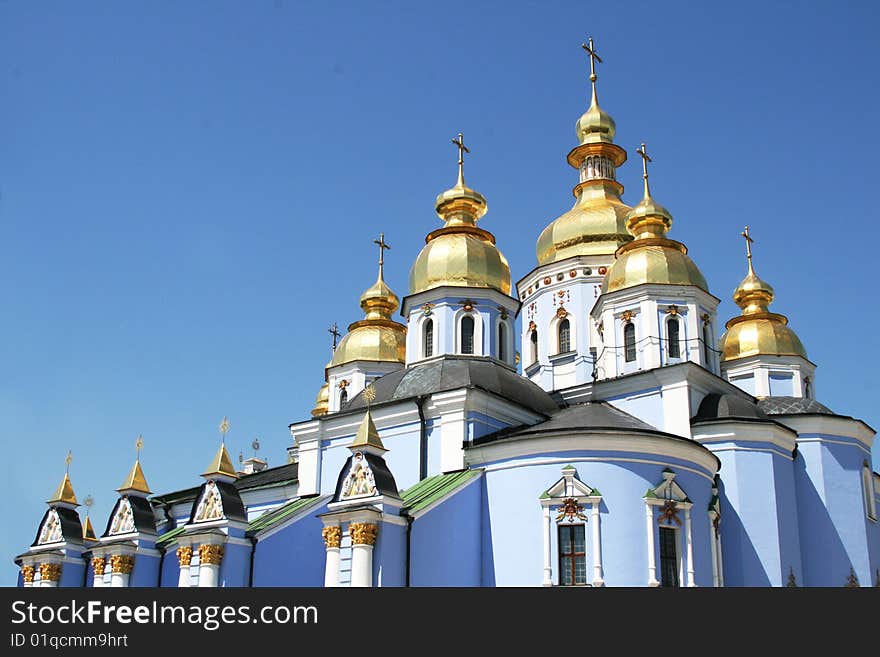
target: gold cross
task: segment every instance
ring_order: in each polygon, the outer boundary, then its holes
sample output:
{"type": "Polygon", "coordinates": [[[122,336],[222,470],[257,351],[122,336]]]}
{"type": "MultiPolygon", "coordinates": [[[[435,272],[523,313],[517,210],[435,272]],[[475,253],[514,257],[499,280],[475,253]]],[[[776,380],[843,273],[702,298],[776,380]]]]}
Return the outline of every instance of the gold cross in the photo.
{"type": "Polygon", "coordinates": [[[466,153],[470,154],[469,148],[464,145],[463,138],[463,134],[459,131],[457,139],[452,139],[452,143],[457,146],[459,151],[458,164],[458,185],[462,186],[464,185],[463,174],[463,154],[466,153]]]}
{"type": "Polygon", "coordinates": [[[66,473],[70,474],[69,473],[69,468],[71,463],[73,459],[72,454],[73,453],[69,450],[65,459],[66,467],[66,473]]]}
{"type": "Polygon", "coordinates": [[[390,250],[391,247],[384,240],[384,233],[380,233],[379,239],[377,240],[374,239],[373,242],[378,245],[380,249],[379,261],[379,265],[380,277],[383,273],[384,257],[384,250],[390,250]]]}
{"type": "Polygon", "coordinates": [[[135,442],[137,453],[137,457],[139,460],[139,454],[142,448],[143,448],[144,442],[142,436],[143,435],[139,435],[136,440],[136,444],[135,442]]]}
{"type": "Polygon", "coordinates": [[[221,434],[221,442],[225,442],[225,436],[229,429],[229,421],[225,415],[219,426],[219,430],[221,434]]]}
{"type": "Polygon", "coordinates": [[[591,73],[590,78],[591,82],[595,82],[597,78],[595,70],[595,63],[597,62],[602,63],[602,60],[596,51],[593,44],[593,38],[589,36],[588,45],[582,43],[581,47],[586,51],[590,59],[591,73]]]}
{"type": "Polygon", "coordinates": [[[747,225],[742,233],[741,231],[741,236],[745,239],[746,243],[748,264],[750,273],[753,273],[752,261],[751,244],[755,241],[750,236],[749,232],[749,228],[747,225]]]}
{"type": "Polygon", "coordinates": [[[337,343],[338,339],[341,335],[338,329],[338,325],[334,322],[333,326],[327,331],[333,336],[333,341],[332,345],[334,352],[338,344],[337,343]]]}
{"type": "Polygon", "coordinates": [[[652,158],[647,153],[645,143],[641,143],[641,147],[635,151],[643,160],[643,168],[644,190],[645,198],[649,197],[650,195],[648,179],[648,168],[647,166],[648,162],[652,162],[652,158]]]}

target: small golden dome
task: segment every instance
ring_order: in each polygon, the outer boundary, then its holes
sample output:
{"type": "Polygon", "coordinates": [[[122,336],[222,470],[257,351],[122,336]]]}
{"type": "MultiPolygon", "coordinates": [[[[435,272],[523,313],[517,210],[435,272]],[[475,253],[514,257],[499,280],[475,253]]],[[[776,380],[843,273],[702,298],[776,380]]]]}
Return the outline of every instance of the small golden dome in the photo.
{"type": "Polygon", "coordinates": [[[719,340],[719,349],[722,353],[722,360],[726,361],[744,357],[759,355],[795,355],[807,359],[807,353],[797,335],[788,325],[788,320],[786,316],[769,311],[769,304],[774,300],[774,291],[771,285],[762,280],[755,274],[752,263],[751,245],[752,241],[747,227],[741,236],[746,237],[748,266],[748,274],[737,287],[732,298],[742,311],[740,315],[729,320],[726,324],[726,331],[719,340]]]}
{"type": "Polygon", "coordinates": [[[616,133],[616,126],[614,120],[609,114],[599,107],[594,94],[593,102],[587,111],[580,117],[576,123],[576,134],[580,144],[602,142],[611,144],[616,133]]]}
{"type": "Polygon", "coordinates": [[[490,288],[509,295],[511,290],[510,271],[508,261],[495,245],[495,237],[475,224],[487,211],[487,202],[481,194],[465,185],[462,170],[462,161],[460,156],[458,181],[455,186],[437,196],[435,207],[437,214],[445,222],[443,227],[426,235],[426,244],[421,250],[410,271],[409,285],[411,294],[443,286],[490,288]]]}
{"type": "Polygon", "coordinates": [[[315,401],[315,405],[311,412],[312,417],[319,417],[327,414],[329,409],[329,383],[325,383],[320,389],[315,401]]]}

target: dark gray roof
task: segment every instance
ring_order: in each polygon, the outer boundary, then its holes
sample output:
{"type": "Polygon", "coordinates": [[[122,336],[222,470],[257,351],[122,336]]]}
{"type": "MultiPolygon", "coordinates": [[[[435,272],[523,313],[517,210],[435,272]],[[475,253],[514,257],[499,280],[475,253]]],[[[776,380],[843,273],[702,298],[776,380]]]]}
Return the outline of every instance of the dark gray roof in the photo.
{"type": "Polygon", "coordinates": [[[834,415],[834,412],[824,405],[813,399],[793,397],[789,396],[775,396],[771,397],[766,397],[758,401],[758,407],[765,413],[769,415],[810,414],[823,414],[834,415]]]}
{"type": "Polygon", "coordinates": [[[268,485],[294,481],[298,480],[298,464],[294,463],[289,463],[284,465],[265,469],[259,472],[242,476],[233,483],[239,491],[268,485]]]}
{"type": "Polygon", "coordinates": [[[690,421],[694,423],[704,421],[726,419],[734,419],[752,421],[772,421],[769,417],[762,411],[756,403],[745,397],[731,393],[710,393],[704,397],[695,416],[690,421]]]}
{"type": "Polygon", "coordinates": [[[576,404],[556,411],[549,420],[533,425],[507,428],[472,441],[473,447],[506,438],[543,433],[576,430],[625,430],[667,434],[606,402],[598,401],[576,404]]]}
{"type": "Polygon", "coordinates": [[[39,535],[47,516],[53,508],[57,511],[61,526],[61,533],[64,541],[83,542],[83,537],[82,526],[79,513],[75,510],[60,506],[52,507],[46,511],[38,527],[37,535],[31,546],[38,546],[39,535]]]}
{"type": "MultiPolygon", "coordinates": [[[[548,416],[558,410],[558,405],[548,393],[534,383],[511,370],[488,358],[465,356],[446,356],[439,359],[419,364],[382,376],[373,383],[376,395],[373,405],[389,401],[409,399],[422,395],[470,387],[478,388],[497,395],[519,405],[548,416]]],[[[361,409],[366,406],[360,392],[346,405],[345,410],[361,409]]]]}

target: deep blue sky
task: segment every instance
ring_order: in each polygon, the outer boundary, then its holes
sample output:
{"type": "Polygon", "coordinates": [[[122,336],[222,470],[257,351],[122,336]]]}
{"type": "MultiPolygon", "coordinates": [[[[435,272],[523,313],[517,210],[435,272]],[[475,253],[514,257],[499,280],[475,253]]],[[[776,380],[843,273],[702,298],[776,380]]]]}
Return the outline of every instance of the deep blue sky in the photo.
{"type": "Polygon", "coordinates": [[[327,325],[361,319],[358,296],[375,278],[376,250],[370,241],[382,230],[393,247],[387,257],[387,280],[400,297],[406,295],[408,270],[429,231],[440,226],[432,207],[435,196],[454,182],[456,152],[448,140],[461,130],[473,151],[466,168],[468,182],[488,198],[490,210],[481,225],[495,233],[516,280],[535,266],[535,240],[544,226],[571,206],[576,173],[564,161],[588,98],[588,63],[579,45],[591,33],[601,54],[599,100],[618,122],[617,141],[631,153],[619,176],[631,204],[639,199],[640,166],[632,150],[644,139],[653,157],[652,192],[675,216],[671,237],[685,242],[721,302],[720,319],[736,313],[730,295],[746,271],[740,230],[749,223],[755,238],[755,268],[777,291],[776,311],[787,314],[816,364],[816,396],[837,412],[880,426],[875,329],[880,324],[875,281],[880,230],[877,220],[877,3],[509,2],[294,3],[276,2],[0,2],[0,439],[6,464],[0,490],[5,530],[0,537],[0,585],[16,581],[12,558],[31,544],[48,496],[61,479],[67,449],[73,449],[72,480],[78,496],[94,495],[93,517],[99,534],[134,457],[135,436],[144,434],[143,466],[155,493],[194,486],[217,446],[217,424],[228,414],[233,457],[257,435],[272,466],[284,463],[289,422],[307,417],[330,356],[327,325]]]}

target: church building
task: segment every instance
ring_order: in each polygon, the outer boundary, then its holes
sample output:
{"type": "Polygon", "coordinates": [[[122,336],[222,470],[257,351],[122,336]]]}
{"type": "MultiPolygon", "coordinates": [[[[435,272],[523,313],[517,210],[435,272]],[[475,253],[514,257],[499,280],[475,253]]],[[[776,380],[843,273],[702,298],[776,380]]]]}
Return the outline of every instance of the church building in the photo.
{"type": "Polygon", "coordinates": [[[770,309],[775,290],[758,276],[762,254],[745,227],[745,278],[727,292],[711,288],[674,225],[673,214],[653,196],[675,205],[648,183],[652,161],[645,143],[632,152],[641,166],[644,186],[627,202],[616,174],[629,155],[615,140],[615,122],[598,102],[595,47],[589,39],[592,103],[576,123],[576,142],[565,158],[576,172],[572,208],[545,226],[535,225],[537,263],[516,283],[494,235],[486,198],[465,182],[464,158],[469,151],[461,134],[453,141],[459,153],[456,183],[435,198],[440,227],[424,218],[425,245],[412,259],[407,294],[400,299],[384,280],[386,236],[380,235],[378,277],[359,298],[364,317],[350,325],[327,363],[311,416],[291,422],[287,464],[272,468],[255,456],[234,467],[223,442],[202,474],[179,491],[152,494],[139,456],[118,490],[118,499],[101,535],[81,519],[69,472],[51,496],[32,545],[16,557],[22,587],[494,586],[671,587],[772,586],[880,586],[880,476],[870,466],[875,430],[857,418],[838,414],[819,401],[818,371],[785,315],[770,309]],[[731,290],[740,314],[718,318],[718,298],[731,290]]]}

